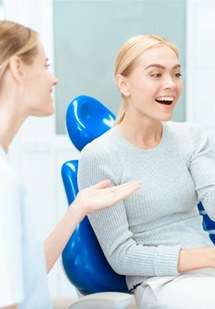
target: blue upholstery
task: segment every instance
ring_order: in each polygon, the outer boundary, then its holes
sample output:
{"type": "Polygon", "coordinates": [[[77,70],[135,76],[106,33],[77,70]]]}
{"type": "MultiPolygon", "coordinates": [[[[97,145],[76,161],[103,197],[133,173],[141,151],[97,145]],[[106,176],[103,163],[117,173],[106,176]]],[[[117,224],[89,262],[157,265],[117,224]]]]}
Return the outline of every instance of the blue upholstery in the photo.
{"type": "Polygon", "coordinates": [[[213,242],[215,245],[215,223],[214,221],[210,219],[205,210],[201,202],[198,205],[198,209],[201,216],[202,214],[203,222],[203,229],[209,233],[209,236],[210,238],[213,242]]]}
{"type": "MultiPolygon", "coordinates": [[[[93,293],[113,291],[118,292],[129,292],[125,281],[125,277],[115,273],[108,263],[102,251],[87,217],[85,217],[75,230],[63,252],[62,259],[65,272],[68,278],[77,288],[84,295],[93,293]]],[[[98,101],[88,96],[79,96],[72,101],[68,108],[66,118],[66,124],[68,133],[73,144],[80,150],[88,143],[112,127],[115,119],[114,114],[98,101]]],[[[77,179],[78,160],[73,160],[64,163],[62,167],[62,176],[69,205],[74,200],[78,192],[77,179]]]]}

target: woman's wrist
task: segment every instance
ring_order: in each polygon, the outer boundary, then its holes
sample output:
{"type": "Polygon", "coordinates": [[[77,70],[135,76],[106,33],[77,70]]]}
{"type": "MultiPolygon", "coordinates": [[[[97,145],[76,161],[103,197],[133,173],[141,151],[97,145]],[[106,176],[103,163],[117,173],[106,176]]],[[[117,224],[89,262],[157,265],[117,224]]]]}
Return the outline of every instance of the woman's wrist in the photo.
{"type": "Polygon", "coordinates": [[[74,219],[75,216],[77,218],[77,222],[80,222],[87,214],[85,209],[81,203],[75,199],[69,207],[68,210],[69,213],[72,218],[73,221],[74,219]]]}

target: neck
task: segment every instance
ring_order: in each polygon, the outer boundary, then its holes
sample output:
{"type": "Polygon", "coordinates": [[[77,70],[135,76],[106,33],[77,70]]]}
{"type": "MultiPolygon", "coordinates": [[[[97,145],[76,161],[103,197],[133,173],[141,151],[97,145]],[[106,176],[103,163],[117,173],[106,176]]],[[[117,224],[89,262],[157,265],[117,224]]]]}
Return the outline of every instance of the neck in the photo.
{"type": "Polygon", "coordinates": [[[160,121],[154,120],[150,120],[142,121],[141,123],[133,121],[130,121],[125,117],[122,122],[118,125],[116,126],[117,128],[123,136],[133,144],[140,148],[149,149],[156,147],[160,142],[162,137],[162,125],[160,121]]]}

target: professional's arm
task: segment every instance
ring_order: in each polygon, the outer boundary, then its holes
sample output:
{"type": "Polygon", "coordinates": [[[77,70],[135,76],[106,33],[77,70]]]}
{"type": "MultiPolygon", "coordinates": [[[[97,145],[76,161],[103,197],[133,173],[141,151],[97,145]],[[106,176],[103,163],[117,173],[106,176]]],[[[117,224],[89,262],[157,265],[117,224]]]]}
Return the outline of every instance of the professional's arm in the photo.
{"type": "Polygon", "coordinates": [[[75,200],[69,208],[64,216],[57,226],[50,235],[45,242],[45,253],[46,257],[47,271],[49,271],[55,263],[62,252],[74,230],[79,222],[88,214],[94,211],[99,210],[105,207],[109,207],[115,204],[120,200],[125,198],[140,188],[141,184],[137,181],[133,181],[123,184],[119,186],[110,186],[110,180],[106,180],[80,191],[77,196],[75,200]]]}

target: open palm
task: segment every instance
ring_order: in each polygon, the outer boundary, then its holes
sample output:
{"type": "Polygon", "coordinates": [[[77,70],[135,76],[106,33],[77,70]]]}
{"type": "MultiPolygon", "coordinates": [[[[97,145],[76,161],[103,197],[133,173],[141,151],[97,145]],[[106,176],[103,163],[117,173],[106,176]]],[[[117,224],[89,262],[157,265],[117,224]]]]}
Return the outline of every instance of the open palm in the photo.
{"type": "Polygon", "coordinates": [[[83,209],[86,214],[93,212],[93,211],[112,206],[121,200],[124,199],[136,191],[141,187],[141,183],[138,181],[132,181],[116,186],[110,186],[110,180],[105,180],[97,184],[84,189],[79,192],[76,199],[79,204],[83,209]]]}

